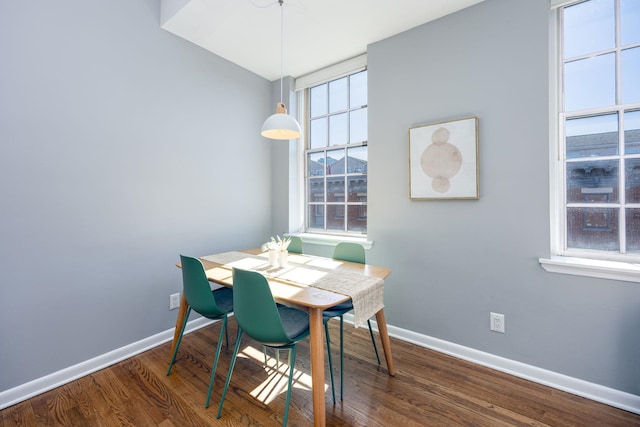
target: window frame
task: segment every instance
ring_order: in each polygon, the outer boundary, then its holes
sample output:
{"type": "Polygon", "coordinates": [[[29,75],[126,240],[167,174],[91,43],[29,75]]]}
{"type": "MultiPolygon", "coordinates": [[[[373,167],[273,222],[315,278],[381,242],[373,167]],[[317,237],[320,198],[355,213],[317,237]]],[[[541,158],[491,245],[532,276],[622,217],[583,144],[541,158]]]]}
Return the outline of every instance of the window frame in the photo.
{"type": "MultiPolygon", "coordinates": [[[[568,112],[564,112],[563,74],[564,60],[562,51],[563,35],[563,7],[575,5],[586,0],[563,1],[552,0],[549,27],[549,94],[550,104],[549,115],[550,149],[549,153],[550,169],[550,227],[551,256],[547,258],[540,258],[539,261],[545,270],[552,272],[635,282],[640,282],[640,253],[626,253],[572,248],[568,248],[567,223],[567,169],[565,129],[565,119],[575,117],[582,117],[610,113],[618,114],[619,147],[624,144],[624,129],[622,125],[624,111],[640,111],[640,103],[618,104],[620,97],[620,84],[621,75],[618,56],[616,60],[616,103],[610,107],[568,112]]],[[[620,1],[615,0],[616,39],[619,40],[620,24],[620,1]]],[[[616,208],[622,215],[630,204],[625,204],[623,195],[616,208]]],[[[624,193],[623,178],[621,175],[618,182],[619,193],[624,193]]],[[[624,48],[616,40],[616,47],[610,50],[617,53],[624,48]]],[[[598,208],[599,204],[590,204],[589,208],[598,208]]],[[[618,152],[618,157],[630,158],[618,152]]]]}
{"type": "MultiPolygon", "coordinates": [[[[310,78],[304,75],[301,79],[303,87],[298,86],[300,81],[296,81],[296,87],[299,91],[299,98],[302,109],[303,134],[301,151],[302,172],[301,176],[302,198],[302,224],[304,234],[313,234],[362,239],[366,239],[368,228],[363,231],[348,231],[348,220],[343,213],[344,225],[343,230],[327,228],[328,221],[327,216],[331,206],[335,206],[338,213],[340,206],[347,211],[355,210],[357,220],[362,221],[361,213],[366,211],[367,201],[350,201],[346,196],[350,177],[366,175],[368,187],[368,167],[366,171],[353,172],[348,170],[347,155],[350,148],[368,147],[368,140],[354,143],[348,142],[344,144],[310,148],[310,90],[314,87],[332,82],[367,70],[366,63],[366,54],[337,65],[338,73],[324,70],[314,73],[314,77],[320,75],[320,78],[310,78]],[[325,196],[322,202],[315,203],[309,199],[307,180],[312,177],[308,175],[307,166],[307,155],[313,153],[326,153],[333,150],[344,150],[345,154],[344,172],[336,175],[327,175],[326,171],[322,176],[324,187],[325,196]],[[344,200],[339,202],[328,201],[326,197],[327,193],[327,181],[332,177],[344,177],[345,194],[343,194],[344,200]],[[324,222],[323,227],[311,227],[309,223],[309,211],[313,206],[322,207],[324,212],[324,222]]],[[[327,121],[332,114],[341,114],[368,108],[368,99],[367,104],[353,107],[348,106],[345,110],[326,114],[327,121]]],[[[329,68],[336,71],[336,65],[329,68]]]]}

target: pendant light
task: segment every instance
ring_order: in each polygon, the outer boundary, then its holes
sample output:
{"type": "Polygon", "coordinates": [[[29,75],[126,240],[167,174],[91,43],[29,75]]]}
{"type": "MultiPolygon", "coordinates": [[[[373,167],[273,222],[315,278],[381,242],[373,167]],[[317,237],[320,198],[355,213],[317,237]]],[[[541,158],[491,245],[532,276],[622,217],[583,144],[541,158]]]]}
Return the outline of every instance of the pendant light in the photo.
{"type": "Polygon", "coordinates": [[[277,104],[276,113],[266,119],[262,126],[261,135],[270,139],[287,140],[298,138],[301,136],[301,128],[295,118],[287,114],[286,106],[283,102],[283,35],[284,31],[283,4],[284,0],[279,0],[281,11],[281,50],[280,73],[280,102],[277,104]]]}

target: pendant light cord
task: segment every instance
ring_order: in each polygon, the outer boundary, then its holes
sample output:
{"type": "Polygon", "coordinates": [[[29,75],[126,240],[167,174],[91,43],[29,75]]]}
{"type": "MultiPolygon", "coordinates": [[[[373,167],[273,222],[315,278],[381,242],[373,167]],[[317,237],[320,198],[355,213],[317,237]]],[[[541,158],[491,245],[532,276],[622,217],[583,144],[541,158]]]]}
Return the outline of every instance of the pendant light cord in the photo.
{"type": "Polygon", "coordinates": [[[283,0],[278,0],[281,8],[281,50],[280,73],[280,103],[283,103],[283,63],[284,41],[283,43],[284,37],[284,23],[283,0]]]}

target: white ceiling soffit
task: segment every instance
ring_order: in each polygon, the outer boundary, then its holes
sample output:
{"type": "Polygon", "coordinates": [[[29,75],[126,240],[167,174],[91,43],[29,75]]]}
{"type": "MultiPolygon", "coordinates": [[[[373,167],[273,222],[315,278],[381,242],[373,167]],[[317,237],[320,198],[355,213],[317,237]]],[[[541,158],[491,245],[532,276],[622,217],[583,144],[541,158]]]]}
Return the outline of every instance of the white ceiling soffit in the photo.
{"type": "MultiPolygon", "coordinates": [[[[284,0],[284,45],[283,74],[298,77],[366,52],[367,45],[478,3],[484,0],[284,0]]],[[[161,24],[162,28],[218,55],[271,81],[280,78],[280,7],[277,0],[161,0],[161,24]]]]}

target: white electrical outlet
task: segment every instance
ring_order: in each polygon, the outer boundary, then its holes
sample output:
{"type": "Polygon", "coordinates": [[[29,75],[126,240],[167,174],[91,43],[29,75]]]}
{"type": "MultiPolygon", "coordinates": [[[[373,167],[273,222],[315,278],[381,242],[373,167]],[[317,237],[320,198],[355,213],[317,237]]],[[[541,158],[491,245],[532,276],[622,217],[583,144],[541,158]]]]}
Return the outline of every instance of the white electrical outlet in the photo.
{"type": "Polygon", "coordinates": [[[501,333],[505,333],[505,318],[504,314],[495,313],[491,312],[490,315],[490,330],[495,331],[501,333]]]}
{"type": "Polygon", "coordinates": [[[180,293],[174,293],[176,294],[171,294],[170,297],[169,310],[173,310],[178,308],[180,305],[180,293]]]}

